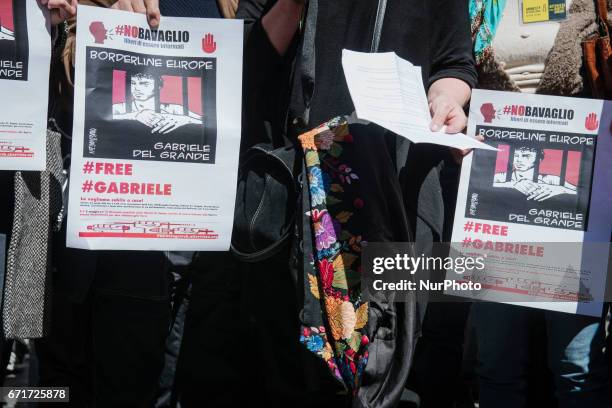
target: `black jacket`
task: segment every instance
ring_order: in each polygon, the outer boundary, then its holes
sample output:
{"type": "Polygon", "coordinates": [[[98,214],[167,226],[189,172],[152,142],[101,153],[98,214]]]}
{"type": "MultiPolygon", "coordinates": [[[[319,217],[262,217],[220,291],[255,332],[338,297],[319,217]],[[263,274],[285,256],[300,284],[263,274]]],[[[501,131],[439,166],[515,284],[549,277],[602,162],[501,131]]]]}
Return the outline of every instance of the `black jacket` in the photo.
{"type": "MultiPolygon", "coordinates": [[[[317,0],[315,38],[297,33],[293,46],[285,57],[280,57],[271,44],[261,24],[261,18],[277,0],[242,0],[236,17],[245,19],[246,29],[243,102],[244,110],[242,149],[259,142],[295,143],[295,136],[336,116],[352,114],[354,109],[342,71],[341,52],[343,48],[366,52],[370,50],[378,0],[317,0]]],[[[422,68],[424,84],[426,88],[438,79],[448,77],[461,79],[471,86],[475,85],[476,79],[466,0],[388,0],[379,52],[394,51],[401,57],[422,68]]],[[[404,138],[389,138],[391,143],[380,143],[380,150],[389,151],[388,158],[395,161],[393,166],[382,165],[378,170],[386,172],[382,180],[398,179],[405,210],[398,210],[398,214],[378,214],[381,226],[386,224],[388,231],[375,231],[381,237],[397,237],[397,227],[391,220],[409,219],[406,227],[416,243],[416,253],[430,253],[433,242],[442,240],[446,212],[454,207],[454,203],[444,203],[441,177],[446,163],[452,163],[449,149],[432,145],[412,145],[404,138]]],[[[418,312],[410,302],[399,304],[384,299],[370,308],[381,312],[370,312],[371,337],[370,358],[355,405],[362,407],[390,407],[395,405],[401,394],[408,372],[418,324],[418,312]]],[[[380,208],[390,208],[383,202],[389,197],[380,197],[380,208]]],[[[313,22],[312,17],[306,17],[304,27],[313,22]]],[[[377,186],[371,185],[370,192],[375,196],[377,186]]]]}
{"type": "MultiPolygon", "coordinates": [[[[466,0],[388,0],[379,52],[394,51],[401,57],[422,68],[424,82],[426,86],[438,79],[446,77],[459,78],[474,87],[477,79],[472,51],[466,0]]],[[[307,127],[314,127],[337,115],[350,114],[354,109],[344,78],[341,65],[341,52],[343,48],[359,51],[369,51],[378,1],[374,0],[319,0],[316,27],[315,50],[315,72],[316,84],[312,98],[312,108],[307,127]]],[[[246,113],[248,117],[257,114],[284,127],[284,115],[289,107],[292,112],[301,112],[300,101],[287,95],[308,93],[309,78],[297,78],[287,93],[287,80],[295,55],[291,50],[284,59],[275,51],[261,25],[260,19],[277,0],[241,0],[237,16],[245,20],[248,32],[245,47],[245,89],[246,113]]],[[[253,131],[251,120],[246,123],[249,132],[253,131]]],[[[298,58],[297,74],[303,71],[298,58]]],[[[248,137],[256,137],[250,132],[248,137]]]]}
{"type": "MultiPolygon", "coordinates": [[[[354,109],[343,74],[341,64],[341,49],[346,48],[357,51],[369,51],[378,1],[374,0],[319,0],[314,43],[315,52],[313,58],[305,58],[299,46],[299,33],[285,58],[279,55],[270,42],[261,24],[261,17],[275,4],[277,0],[242,0],[236,16],[245,20],[246,29],[243,98],[243,149],[258,142],[294,142],[295,136],[336,116],[351,114],[354,109]],[[307,105],[311,109],[304,122],[295,118],[302,118],[307,105]]],[[[473,88],[477,81],[470,34],[467,0],[388,0],[379,52],[394,51],[401,57],[422,68],[423,80],[426,87],[438,79],[448,77],[461,79],[473,88]]],[[[444,203],[439,175],[447,165],[454,166],[449,149],[432,145],[412,145],[404,138],[397,138],[396,163],[404,189],[404,198],[419,249],[429,250],[431,241],[441,241],[444,228],[444,213],[453,208],[455,203],[444,203]]]]}

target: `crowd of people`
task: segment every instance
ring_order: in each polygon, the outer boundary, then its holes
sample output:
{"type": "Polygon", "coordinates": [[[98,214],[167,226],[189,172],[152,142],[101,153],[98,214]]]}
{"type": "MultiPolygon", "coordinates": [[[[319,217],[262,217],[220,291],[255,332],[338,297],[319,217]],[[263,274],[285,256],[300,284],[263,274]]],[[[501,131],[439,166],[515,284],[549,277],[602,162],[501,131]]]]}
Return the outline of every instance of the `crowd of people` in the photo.
{"type": "MultiPolygon", "coordinates": [[[[30,385],[70,387],[70,402],[58,406],[87,407],[348,407],[394,407],[406,403],[407,389],[419,396],[412,402],[426,408],[474,407],[477,401],[482,408],[563,407],[595,408],[611,406],[610,359],[606,352],[606,308],[599,319],[495,303],[434,302],[418,299],[378,310],[370,305],[370,321],[360,342],[359,359],[348,354],[347,372],[335,377],[327,363],[312,352],[311,329],[304,329],[309,310],[304,299],[304,235],[296,234],[285,247],[259,262],[246,262],[230,252],[85,251],[66,247],[66,226],[21,204],[23,180],[33,190],[43,182],[49,170],[41,173],[0,171],[2,214],[0,232],[7,237],[4,250],[10,263],[23,256],[44,265],[47,298],[37,317],[27,311],[34,307],[27,296],[8,302],[13,285],[4,289],[2,355],[6,361],[14,339],[31,338],[37,362],[37,382],[30,385]],[[46,219],[45,232],[18,249],[12,242],[16,221],[46,219]],[[337,379],[357,378],[352,385],[337,379]]],[[[163,16],[244,19],[243,114],[241,152],[261,142],[302,151],[298,136],[355,110],[342,72],[342,49],[370,52],[375,36],[378,52],[392,51],[421,68],[432,117],[431,129],[457,133],[467,128],[466,111],[473,88],[588,98],[592,93],[583,71],[581,41],[598,31],[594,0],[567,0],[568,16],[564,21],[525,26],[520,23],[520,0],[34,0],[49,9],[54,32],[50,83],[49,134],[61,135],[61,161],[66,172],[70,167],[75,39],[79,4],[145,13],[152,30],[163,26],[163,16]],[[381,15],[382,31],[374,29],[381,15]]],[[[355,133],[353,162],[359,164],[361,202],[350,203],[363,208],[355,235],[368,242],[414,242],[420,253],[431,253],[434,243],[449,242],[461,160],[468,152],[427,144],[415,145],[371,127],[355,133]]],[[[125,103],[113,105],[113,115],[134,115],[125,103]]],[[[201,117],[190,112],[185,118],[201,122],[201,117]]],[[[142,76],[143,87],[156,80],[142,76]]]]}

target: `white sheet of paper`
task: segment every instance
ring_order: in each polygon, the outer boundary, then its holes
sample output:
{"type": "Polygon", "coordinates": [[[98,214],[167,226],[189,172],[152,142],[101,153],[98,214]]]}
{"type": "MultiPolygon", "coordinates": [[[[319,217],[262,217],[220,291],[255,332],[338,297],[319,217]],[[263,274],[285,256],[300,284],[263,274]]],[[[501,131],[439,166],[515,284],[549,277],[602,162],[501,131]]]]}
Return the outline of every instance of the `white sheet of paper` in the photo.
{"type": "Polygon", "coordinates": [[[612,102],[582,98],[571,98],[521,93],[475,90],[472,95],[468,135],[483,134],[486,143],[498,148],[497,153],[476,150],[463,159],[450,247],[459,253],[487,257],[485,271],[470,271],[459,275],[449,270],[445,279],[482,283],[484,290],[475,292],[446,290],[447,294],[475,299],[590,316],[601,316],[608,274],[609,245],[612,228],[612,169],[609,165],[612,154],[612,102]],[[537,200],[522,192],[516,181],[529,172],[537,175],[537,189],[568,184],[574,186],[574,193],[569,190],[537,200]],[[528,251],[514,251],[508,242],[542,249],[537,256],[528,251]],[[528,149],[539,151],[541,155],[522,156],[519,151],[528,149]],[[590,295],[592,300],[574,301],[590,295]]]}
{"type": "Polygon", "coordinates": [[[233,225],[241,131],[243,28],[242,20],[163,17],[158,31],[150,31],[145,15],[95,7],[80,6],[77,32],[75,102],[67,234],[67,246],[82,249],[109,250],[229,251],[233,225]]]}
{"type": "Polygon", "coordinates": [[[431,131],[429,127],[431,117],[421,75],[421,69],[392,53],[363,53],[344,49],[342,59],[345,76],[358,118],[375,123],[415,143],[429,143],[462,149],[479,148],[490,150],[494,148],[462,133],[447,134],[444,128],[437,132],[431,131]]]}
{"type": "Polygon", "coordinates": [[[35,1],[15,1],[0,0],[0,92],[3,97],[0,101],[0,170],[28,170],[41,171],[46,168],[46,139],[48,100],[48,91],[51,50],[50,23],[48,10],[35,1]]]}

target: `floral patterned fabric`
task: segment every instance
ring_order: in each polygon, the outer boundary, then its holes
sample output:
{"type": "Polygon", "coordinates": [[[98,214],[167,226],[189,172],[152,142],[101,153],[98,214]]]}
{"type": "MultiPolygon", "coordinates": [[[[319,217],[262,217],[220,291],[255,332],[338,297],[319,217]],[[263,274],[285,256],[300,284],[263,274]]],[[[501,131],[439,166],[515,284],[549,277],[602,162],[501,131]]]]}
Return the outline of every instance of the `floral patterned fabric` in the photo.
{"type": "Polygon", "coordinates": [[[366,204],[359,195],[359,177],[352,169],[344,152],[346,147],[353,142],[348,123],[344,118],[336,118],[299,137],[304,154],[309,201],[304,209],[311,225],[311,236],[304,236],[304,242],[312,241],[314,245],[311,249],[305,245],[304,252],[310,263],[305,272],[306,300],[319,305],[322,325],[303,327],[300,341],[311,351],[323,359],[336,378],[344,383],[348,389],[354,391],[358,389],[363,371],[368,359],[367,347],[369,340],[365,332],[368,316],[368,303],[361,300],[360,274],[361,270],[361,239],[359,223],[359,212],[366,204]]]}

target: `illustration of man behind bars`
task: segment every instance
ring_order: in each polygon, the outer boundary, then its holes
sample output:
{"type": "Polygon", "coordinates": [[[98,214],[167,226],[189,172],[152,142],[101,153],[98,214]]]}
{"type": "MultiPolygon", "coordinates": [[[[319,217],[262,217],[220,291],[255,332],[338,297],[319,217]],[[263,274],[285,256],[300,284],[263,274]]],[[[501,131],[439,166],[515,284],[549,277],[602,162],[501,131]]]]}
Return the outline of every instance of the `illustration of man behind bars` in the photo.
{"type": "Polygon", "coordinates": [[[525,146],[518,146],[514,151],[511,174],[509,178],[507,172],[500,172],[495,174],[494,179],[493,186],[500,188],[513,188],[524,194],[527,200],[542,201],[563,194],[577,195],[577,187],[566,181],[563,184],[561,177],[553,174],[540,174],[537,170],[544,157],[544,150],[540,148],[525,146]]]}
{"type": "Polygon", "coordinates": [[[160,76],[156,76],[146,73],[140,72],[130,76],[130,96],[126,98],[126,102],[114,103],[112,109],[112,116],[114,120],[136,120],[151,128],[151,133],[167,134],[187,124],[203,124],[202,116],[189,110],[187,106],[171,103],[160,103],[160,92],[164,85],[164,79],[160,76]]]}

